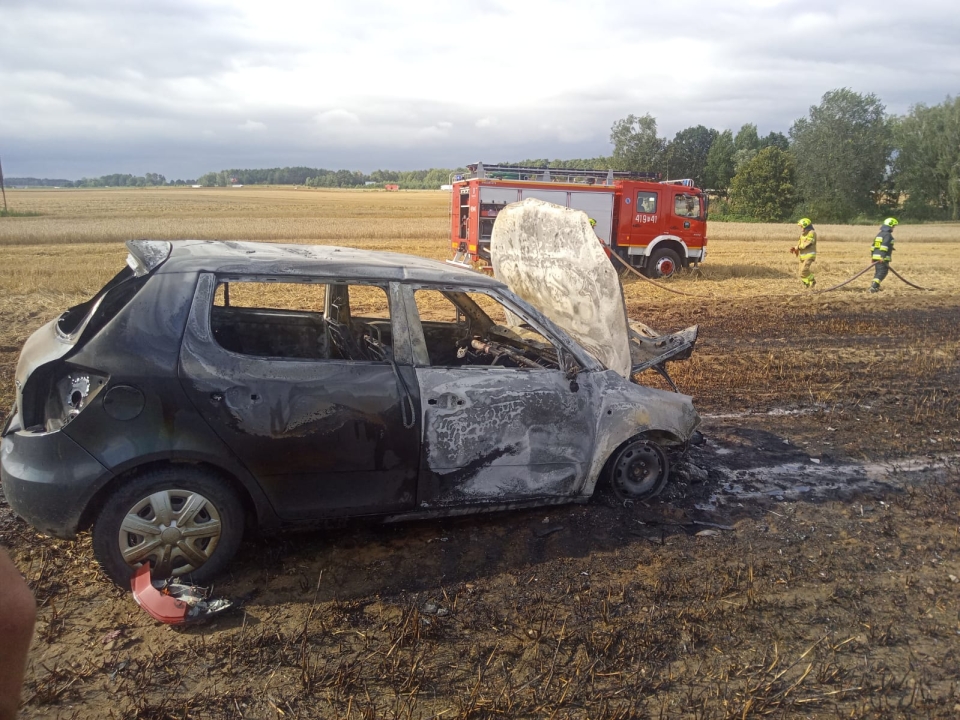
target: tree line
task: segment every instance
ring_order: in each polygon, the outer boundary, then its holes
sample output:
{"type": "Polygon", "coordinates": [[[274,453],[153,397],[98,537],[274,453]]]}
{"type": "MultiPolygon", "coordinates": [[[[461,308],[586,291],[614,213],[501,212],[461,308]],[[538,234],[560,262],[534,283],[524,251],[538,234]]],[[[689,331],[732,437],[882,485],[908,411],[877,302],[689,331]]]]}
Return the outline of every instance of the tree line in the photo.
{"type": "Polygon", "coordinates": [[[6,179],[6,184],[12,187],[18,186],[27,187],[54,187],[77,188],[115,187],[154,187],[168,185],[182,186],[196,184],[196,180],[175,180],[167,181],[164,175],[156,173],[147,173],[142,176],[115,173],[94,178],[83,177],[79,180],[75,180],[23,177],[11,177],[6,179]]]}
{"type": "MultiPolygon", "coordinates": [[[[820,103],[792,124],[787,134],[772,132],[762,137],[750,122],[737,129],[718,130],[699,125],[679,131],[671,140],[659,135],[655,117],[630,115],[613,123],[610,134],[612,155],[568,160],[531,159],[498,163],[539,167],[657,172],[667,179],[691,178],[697,186],[708,190],[713,199],[711,218],[779,221],[806,215],[820,222],[871,221],[891,213],[914,219],[960,219],[960,98],[949,97],[937,106],[915,105],[903,116],[890,115],[878,97],[841,88],[824,93],[820,103]]],[[[161,174],[114,174],[74,181],[9,177],[8,185],[57,185],[63,187],[146,187],[166,185],[228,186],[238,184],[301,185],[311,187],[348,188],[396,184],[403,189],[437,189],[465,168],[436,168],[408,171],[376,170],[370,173],[299,166],[262,169],[230,169],[207,173],[195,180],[168,180],[161,174]]]]}
{"type": "Polygon", "coordinates": [[[669,141],[658,136],[655,117],[630,115],[611,126],[612,163],[618,170],[658,170],[667,178],[692,178],[697,186],[709,189],[715,197],[712,216],[775,221],[806,215],[821,222],[867,221],[891,214],[917,219],[960,219],[960,98],[949,98],[937,106],[916,105],[904,116],[889,115],[878,97],[844,88],[825,92],[819,104],[793,123],[787,136],[773,132],[761,138],[754,124],[744,124],[735,135],[731,129],[719,131],[700,125],[680,131],[669,141]]]}

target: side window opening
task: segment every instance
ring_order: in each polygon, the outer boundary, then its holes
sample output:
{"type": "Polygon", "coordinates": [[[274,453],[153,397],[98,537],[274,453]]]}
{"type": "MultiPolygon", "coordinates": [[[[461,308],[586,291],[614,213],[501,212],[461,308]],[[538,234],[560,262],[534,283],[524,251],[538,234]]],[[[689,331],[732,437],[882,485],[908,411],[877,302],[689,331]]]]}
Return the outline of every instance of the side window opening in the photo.
{"type": "Polygon", "coordinates": [[[700,199],[697,195],[679,194],[675,196],[675,203],[674,214],[679,217],[694,218],[699,218],[701,214],[700,199]]]}
{"type": "Polygon", "coordinates": [[[556,346],[542,333],[525,323],[495,298],[485,293],[427,289],[415,290],[414,297],[420,318],[431,366],[452,367],[476,366],[481,367],[506,367],[529,370],[560,369],[560,354],[556,346]]]}
{"type": "Polygon", "coordinates": [[[293,282],[253,281],[223,279],[218,283],[211,312],[211,322],[215,340],[223,349],[246,355],[281,359],[383,361],[389,357],[392,338],[387,292],[380,286],[293,282]],[[350,309],[355,306],[365,314],[357,317],[350,309]]]}
{"type": "Polygon", "coordinates": [[[637,193],[636,208],[636,213],[649,214],[655,214],[657,210],[658,193],[649,191],[640,191],[637,193]]]}

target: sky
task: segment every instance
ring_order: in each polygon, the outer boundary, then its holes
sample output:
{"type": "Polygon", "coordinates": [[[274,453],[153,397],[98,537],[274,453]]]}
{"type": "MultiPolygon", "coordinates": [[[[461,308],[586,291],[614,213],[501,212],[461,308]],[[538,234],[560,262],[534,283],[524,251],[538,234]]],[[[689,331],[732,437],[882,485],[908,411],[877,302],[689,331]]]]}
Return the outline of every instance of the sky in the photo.
{"type": "Polygon", "coordinates": [[[367,0],[295,2],[291,0],[0,0],[0,157],[5,175],[75,179],[119,172],[190,179],[212,170],[297,165],[362,171],[461,166],[469,162],[610,155],[610,125],[629,114],[653,114],[663,137],[697,124],[724,130],[753,121],[762,134],[786,131],[830,90],[842,87],[879,96],[891,113],[903,114],[916,103],[935,104],[960,93],[960,17],[955,0],[753,0],[670,3],[641,0],[472,0],[465,3],[367,0]]]}

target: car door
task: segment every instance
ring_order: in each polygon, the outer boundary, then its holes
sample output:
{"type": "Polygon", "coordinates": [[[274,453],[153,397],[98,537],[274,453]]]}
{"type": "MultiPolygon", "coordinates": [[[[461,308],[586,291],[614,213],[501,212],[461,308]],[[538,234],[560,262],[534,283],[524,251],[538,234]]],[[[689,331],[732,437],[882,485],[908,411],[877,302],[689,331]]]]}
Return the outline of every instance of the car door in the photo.
{"type": "MultiPolygon", "coordinates": [[[[422,404],[421,507],[505,503],[541,500],[545,502],[574,495],[580,489],[590,458],[596,424],[589,397],[557,367],[510,367],[499,364],[470,364],[468,347],[471,340],[504,339],[496,332],[506,334],[507,311],[516,312],[516,306],[508,307],[492,295],[459,293],[422,287],[411,291],[410,303],[424,323],[411,322],[411,345],[426,348],[426,353],[417,359],[416,376],[422,404]],[[463,300],[478,295],[485,299],[484,314],[497,315],[497,324],[485,329],[476,313],[478,306],[463,300]],[[426,318],[426,314],[446,302],[449,321],[426,318]],[[463,304],[459,307],[449,298],[453,297],[463,304]]],[[[543,335],[529,327],[520,330],[528,336],[543,335]]]]}
{"type": "MultiPolygon", "coordinates": [[[[406,327],[391,330],[390,318],[374,317],[358,321],[342,303],[331,305],[329,286],[318,285],[328,293],[322,304],[302,301],[308,285],[278,282],[279,278],[219,278],[205,273],[199,282],[180,351],[180,382],[203,418],[257,478],[281,519],[305,520],[331,516],[403,511],[415,505],[420,441],[419,419],[406,386],[413,383],[412,369],[408,382],[399,378],[400,368],[383,354],[401,343],[406,327]],[[375,338],[381,349],[337,351],[338,344],[359,348],[367,342],[367,335],[350,334],[351,323],[375,338]],[[288,301],[270,304],[274,296],[288,301]],[[253,299],[242,302],[245,293],[253,299]]],[[[384,288],[371,286],[386,298],[384,288]]]]}
{"type": "Polygon", "coordinates": [[[673,197],[669,216],[668,227],[669,232],[682,237],[691,236],[693,231],[699,230],[701,211],[701,201],[698,195],[686,192],[676,192],[673,197]]]}
{"type": "Polygon", "coordinates": [[[630,245],[646,246],[661,233],[661,219],[663,215],[663,209],[661,205],[661,190],[638,190],[636,194],[633,209],[632,227],[630,241],[630,245]]]}

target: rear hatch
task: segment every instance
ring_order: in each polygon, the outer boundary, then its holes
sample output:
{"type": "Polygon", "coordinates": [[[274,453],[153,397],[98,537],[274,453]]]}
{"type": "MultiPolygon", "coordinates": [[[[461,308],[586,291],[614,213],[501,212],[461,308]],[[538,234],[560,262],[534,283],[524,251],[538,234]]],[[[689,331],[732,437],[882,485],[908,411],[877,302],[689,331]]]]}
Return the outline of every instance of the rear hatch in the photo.
{"type": "Polygon", "coordinates": [[[101,330],[136,294],[145,283],[149,275],[168,258],[173,246],[167,241],[133,240],[126,243],[129,253],[124,268],[90,299],[65,311],[60,317],[44,325],[29,337],[20,354],[15,375],[16,401],[2,434],[14,431],[48,432],[59,429],[93,399],[108,378],[92,369],[69,367],[68,356],[101,330]]]}

